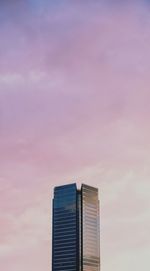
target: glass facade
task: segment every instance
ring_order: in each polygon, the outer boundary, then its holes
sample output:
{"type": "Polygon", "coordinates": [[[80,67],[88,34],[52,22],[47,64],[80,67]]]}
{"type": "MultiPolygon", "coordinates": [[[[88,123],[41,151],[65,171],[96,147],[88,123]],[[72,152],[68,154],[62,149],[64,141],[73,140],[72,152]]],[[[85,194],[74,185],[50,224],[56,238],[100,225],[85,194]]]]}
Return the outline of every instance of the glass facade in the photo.
{"type": "Polygon", "coordinates": [[[99,246],[100,248],[99,239],[99,206],[98,193],[98,189],[91,187],[87,185],[83,184],[81,189],[82,199],[82,270],[85,271],[99,271],[100,269],[100,251],[99,246]]]}
{"type": "Polygon", "coordinates": [[[78,234],[77,211],[77,191],[76,184],[67,185],[54,188],[53,211],[53,246],[52,269],[54,271],[77,271],[78,267],[78,254],[77,256],[78,248],[78,237],[77,239],[78,234]]]}
{"type": "Polygon", "coordinates": [[[98,189],[82,184],[81,190],[77,190],[76,184],[70,184],[62,186],[58,187],[55,187],[54,191],[53,208],[53,233],[52,264],[52,271],[100,271],[99,240],[99,210],[98,189]]]}

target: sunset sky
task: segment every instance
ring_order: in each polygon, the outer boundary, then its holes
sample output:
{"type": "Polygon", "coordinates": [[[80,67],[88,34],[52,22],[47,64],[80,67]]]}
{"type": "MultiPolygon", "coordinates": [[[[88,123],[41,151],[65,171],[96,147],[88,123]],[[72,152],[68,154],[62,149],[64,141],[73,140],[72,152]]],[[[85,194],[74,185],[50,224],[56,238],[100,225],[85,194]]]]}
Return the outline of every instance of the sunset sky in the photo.
{"type": "Polygon", "coordinates": [[[101,227],[101,271],[150,271],[150,265],[150,1],[138,0],[122,1],[104,0],[100,1],[26,0],[6,0],[0,2],[0,271],[51,271],[51,201],[54,186],[72,182],[85,183],[98,187],[100,192],[101,215],[100,219],[101,227]]]}

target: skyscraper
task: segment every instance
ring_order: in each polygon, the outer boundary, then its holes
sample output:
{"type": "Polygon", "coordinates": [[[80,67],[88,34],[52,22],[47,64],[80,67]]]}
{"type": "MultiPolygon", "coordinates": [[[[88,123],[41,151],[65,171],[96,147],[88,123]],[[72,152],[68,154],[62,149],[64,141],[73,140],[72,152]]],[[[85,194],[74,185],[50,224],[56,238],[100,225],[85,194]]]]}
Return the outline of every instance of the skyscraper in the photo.
{"type": "Polygon", "coordinates": [[[100,271],[100,258],[99,217],[99,208],[98,189],[84,184],[83,183],[80,190],[78,190],[76,184],[68,184],[70,185],[65,185],[54,188],[53,211],[53,220],[52,243],[52,271],[100,271]]]}

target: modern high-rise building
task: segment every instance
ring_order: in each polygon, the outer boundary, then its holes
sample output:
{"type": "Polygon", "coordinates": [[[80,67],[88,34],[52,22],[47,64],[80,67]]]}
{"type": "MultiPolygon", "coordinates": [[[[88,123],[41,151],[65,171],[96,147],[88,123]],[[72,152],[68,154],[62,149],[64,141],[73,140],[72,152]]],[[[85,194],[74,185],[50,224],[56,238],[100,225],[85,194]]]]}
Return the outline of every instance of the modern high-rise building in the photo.
{"type": "Polygon", "coordinates": [[[99,216],[99,208],[98,189],[84,184],[83,183],[80,190],[78,190],[76,184],[68,184],[70,185],[65,185],[54,188],[53,211],[53,220],[52,243],[52,271],[100,271],[100,239],[99,216]]]}

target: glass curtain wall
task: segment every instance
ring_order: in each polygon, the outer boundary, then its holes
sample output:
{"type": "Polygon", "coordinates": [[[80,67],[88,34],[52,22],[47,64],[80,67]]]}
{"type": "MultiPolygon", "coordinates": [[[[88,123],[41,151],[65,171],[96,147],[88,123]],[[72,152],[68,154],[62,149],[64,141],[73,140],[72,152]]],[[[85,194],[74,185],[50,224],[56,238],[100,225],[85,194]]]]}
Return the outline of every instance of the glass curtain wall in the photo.
{"type": "Polygon", "coordinates": [[[77,196],[77,191],[76,184],[72,184],[70,185],[66,185],[58,187],[55,187],[54,191],[53,208],[53,238],[52,261],[52,271],[78,271],[78,247],[79,243],[78,232],[78,224],[77,219],[78,215],[77,196]]]}
{"type": "Polygon", "coordinates": [[[99,227],[99,210],[98,189],[84,184],[82,185],[81,190],[77,190],[76,184],[71,184],[58,187],[55,187],[54,191],[53,208],[53,230],[52,267],[52,271],[100,271],[100,260],[99,227]]]}
{"type": "Polygon", "coordinates": [[[99,225],[99,206],[98,193],[98,189],[91,187],[87,185],[83,184],[81,189],[82,199],[82,270],[85,271],[99,271],[100,269],[100,256],[99,225]]]}

